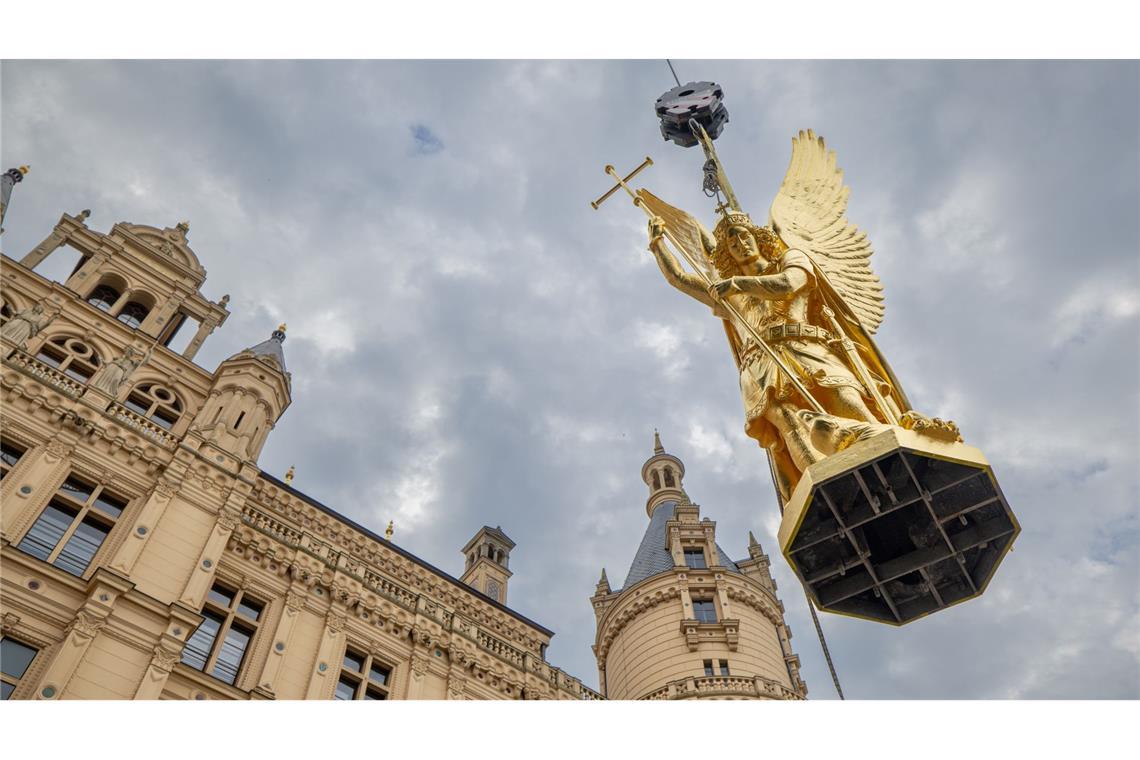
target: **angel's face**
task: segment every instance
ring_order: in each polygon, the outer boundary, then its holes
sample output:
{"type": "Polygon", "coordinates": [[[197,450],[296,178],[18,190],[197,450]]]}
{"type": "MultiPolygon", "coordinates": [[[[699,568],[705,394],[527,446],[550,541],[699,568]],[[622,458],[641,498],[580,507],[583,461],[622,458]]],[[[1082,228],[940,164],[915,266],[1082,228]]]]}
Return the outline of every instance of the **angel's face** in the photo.
{"type": "Polygon", "coordinates": [[[759,257],[759,247],[753,234],[745,226],[732,226],[728,232],[727,239],[729,254],[740,264],[748,264],[756,262],[759,257]]]}

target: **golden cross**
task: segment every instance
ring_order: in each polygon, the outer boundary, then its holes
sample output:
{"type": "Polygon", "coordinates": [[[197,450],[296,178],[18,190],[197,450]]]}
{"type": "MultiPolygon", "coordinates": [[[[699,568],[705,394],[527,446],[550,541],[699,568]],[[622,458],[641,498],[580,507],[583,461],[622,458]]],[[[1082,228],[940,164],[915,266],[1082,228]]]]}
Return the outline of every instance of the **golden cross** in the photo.
{"type": "Polygon", "coordinates": [[[616,172],[615,168],[611,165],[605,166],[605,172],[615,178],[618,182],[612,188],[595,201],[590,204],[596,211],[600,205],[619,189],[623,189],[630,195],[635,205],[640,205],[640,201],[626,184],[628,182],[646,167],[654,165],[652,159],[647,156],[644,162],[623,179],[616,172]]]}

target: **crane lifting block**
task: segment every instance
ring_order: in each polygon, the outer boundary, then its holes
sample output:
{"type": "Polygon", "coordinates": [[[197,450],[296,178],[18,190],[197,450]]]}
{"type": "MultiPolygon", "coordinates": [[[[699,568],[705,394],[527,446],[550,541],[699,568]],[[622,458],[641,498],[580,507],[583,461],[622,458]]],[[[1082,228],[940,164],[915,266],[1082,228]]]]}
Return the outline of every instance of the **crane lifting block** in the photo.
{"type": "Polygon", "coordinates": [[[808,466],[785,506],[778,537],[783,554],[820,610],[896,625],[903,624],[982,594],[1021,529],[981,451],[964,443],[940,441],[911,430],[894,427],[808,466]]]}

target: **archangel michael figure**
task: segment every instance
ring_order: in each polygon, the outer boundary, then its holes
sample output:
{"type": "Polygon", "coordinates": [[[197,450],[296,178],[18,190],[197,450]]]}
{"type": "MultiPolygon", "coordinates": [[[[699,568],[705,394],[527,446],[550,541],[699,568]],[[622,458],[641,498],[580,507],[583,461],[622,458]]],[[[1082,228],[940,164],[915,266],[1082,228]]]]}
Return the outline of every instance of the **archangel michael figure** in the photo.
{"type": "Polygon", "coordinates": [[[894,424],[948,440],[961,440],[954,424],[914,414],[895,376],[872,338],[884,317],[883,287],[869,266],[872,249],[865,235],[846,220],[849,189],[822,139],[807,130],[794,138],[791,162],[764,227],[753,222],[749,215],[724,203],[712,235],[695,218],[641,189],[636,196],[649,214],[650,248],[669,284],[710,307],[722,320],[739,373],[746,432],[768,451],[774,480],[784,503],[806,467],[894,424]],[[688,272],[664,243],[666,234],[700,272],[688,272]]]}

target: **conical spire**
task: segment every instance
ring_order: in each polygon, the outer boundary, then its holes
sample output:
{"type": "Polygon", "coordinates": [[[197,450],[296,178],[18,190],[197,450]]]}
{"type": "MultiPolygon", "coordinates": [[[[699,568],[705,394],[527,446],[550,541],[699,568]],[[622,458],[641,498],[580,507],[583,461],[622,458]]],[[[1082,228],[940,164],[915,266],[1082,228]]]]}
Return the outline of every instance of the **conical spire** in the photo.
{"type": "Polygon", "coordinates": [[[286,371],[285,359],[282,345],[286,337],[285,332],[287,326],[283,323],[278,326],[272,333],[270,338],[248,349],[253,354],[257,356],[268,356],[274,359],[278,364],[282,372],[286,371]]]}
{"type": "Polygon", "coordinates": [[[659,455],[665,453],[665,451],[661,442],[658,430],[655,427],[654,436],[654,454],[659,455]]]}
{"type": "Polygon", "coordinates": [[[603,567],[600,578],[596,586],[596,595],[610,594],[611,588],[608,579],[605,568],[603,567]]]}
{"type": "Polygon", "coordinates": [[[752,531],[749,531],[749,539],[748,550],[750,557],[754,559],[759,557],[764,556],[763,550],[760,544],[756,539],[752,531]]]}

